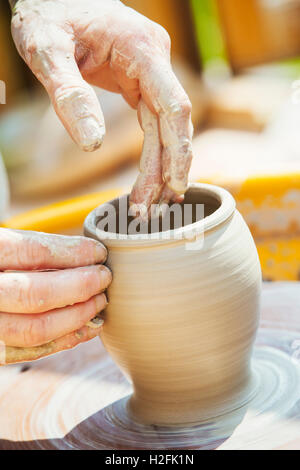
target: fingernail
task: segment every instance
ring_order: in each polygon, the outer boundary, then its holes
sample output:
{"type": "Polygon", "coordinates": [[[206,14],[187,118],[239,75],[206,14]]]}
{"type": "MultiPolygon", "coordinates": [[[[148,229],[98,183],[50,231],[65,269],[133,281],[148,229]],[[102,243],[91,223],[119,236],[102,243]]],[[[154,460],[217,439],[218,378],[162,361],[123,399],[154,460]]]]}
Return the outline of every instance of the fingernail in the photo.
{"type": "Polygon", "coordinates": [[[95,261],[96,263],[101,262],[105,262],[107,258],[107,250],[104,245],[103,245],[99,242],[95,241],[95,256],[96,260],[95,261]]]}
{"type": "Polygon", "coordinates": [[[104,320],[98,315],[93,318],[93,319],[88,322],[87,322],[86,326],[89,326],[91,328],[99,328],[104,324],[104,320]]]}
{"type": "Polygon", "coordinates": [[[105,266],[103,265],[99,265],[98,268],[101,273],[101,289],[104,289],[111,283],[112,279],[112,274],[110,270],[105,266]]]}
{"type": "Polygon", "coordinates": [[[100,312],[105,308],[107,304],[107,300],[105,294],[102,293],[95,296],[96,309],[99,313],[100,312]]]}
{"type": "Polygon", "coordinates": [[[100,125],[98,121],[94,117],[90,116],[89,117],[83,118],[77,121],[76,126],[75,132],[79,146],[85,151],[91,151],[95,150],[101,146],[104,137],[105,131],[104,126],[100,125]]]}
{"type": "Polygon", "coordinates": [[[80,330],[79,330],[75,333],[75,337],[80,340],[82,339],[84,335],[82,331],[80,330]]]}

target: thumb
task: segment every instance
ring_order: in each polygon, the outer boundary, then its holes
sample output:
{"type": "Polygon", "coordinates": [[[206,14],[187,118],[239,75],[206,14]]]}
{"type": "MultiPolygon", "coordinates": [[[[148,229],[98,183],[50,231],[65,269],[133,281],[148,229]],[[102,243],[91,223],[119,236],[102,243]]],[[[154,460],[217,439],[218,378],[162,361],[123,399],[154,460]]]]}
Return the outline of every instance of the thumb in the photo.
{"type": "Polygon", "coordinates": [[[93,151],[100,147],[105,134],[105,127],[104,118],[99,101],[93,88],[84,81],[79,70],[73,53],[67,54],[60,50],[52,50],[51,57],[47,50],[39,49],[35,54],[31,61],[31,69],[42,83],[47,91],[57,114],[69,134],[82,150],[87,151],[93,151]]]}

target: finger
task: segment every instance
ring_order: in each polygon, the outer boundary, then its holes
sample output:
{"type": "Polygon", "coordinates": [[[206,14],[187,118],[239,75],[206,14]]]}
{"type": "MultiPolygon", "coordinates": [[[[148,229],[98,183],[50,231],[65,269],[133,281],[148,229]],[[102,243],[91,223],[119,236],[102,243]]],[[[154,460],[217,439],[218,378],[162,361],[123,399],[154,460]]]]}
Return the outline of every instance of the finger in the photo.
{"type": "Polygon", "coordinates": [[[82,327],[104,309],[107,304],[105,294],[100,294],[85,302],[35,315],[26,315],[7,313],[0,313],[0,339],[6,346],[23,347],[31,347],[38,346],[71,333],[82,327]]]}
{"type": "Polygon", "coordinates": [[[186,191],[188,182],[188,175],[192,158],[192,137],[193,129],[191,121],[191,104],[185,92],[176,77],[169,62],[161,59],[160,61],[154,62],[145,70],[141,70],[140,83],[142,95],[148,106],[152,107],[159,116],[159,124],[160,136],[163,147],[163,178],[167,185],[177,194],[182,194],[186,191]]]}
{"type": "Polygon", "coordinates": [[[107,255],[107,250],[100,242],[84,237],[69,237],[61,235],[49,234],[28,231],[14,230],[0,228],[0,270],[25,270],[60,269],[77,267],[90,265],[105,262],[107,255]]]}
{"type": "Polygon", "coordinates": [[[35,42],[39,46],[32,47],[30,59],[27,60],[32,70],[45,87],[51,99],[56,112],[67,130],[76,143],[85,151],[92,151],[100,147],[105,134],[105,127],[103,114],[95,92],[83,79],[78,68],[74,55],[74,44],[72,39],[67,33],[63,32],[58,28],[53,32],[49,26],[48,35],[52,37],[47,37],[43,44],[41,36],[35,42]]]}
{"type": "Polygon", "coordinates": [[[184,197],[181,195],[179,195],[172,190],[166,185],[165,185],[161,194],[159,204],[179,203],[180,203],[183,201],[184,197]]]}
{"type": "Polygon", "coordinates": [[[144,102],[141,99],[138,110],[141,126],[144,132],[144,140],[142,153],[140,163],[140,171],[130,196],[131,209],[136,212],[139,207],[144,206],[147,213],[152,203],[158,200],[163,187],[161,153],[161,147],[159,135],[157,116],[151,112],[144,102]]]}
{"type": "Polygon", "coordinates": [[[85,326],[80,329],[60,338],[40,346],[28,348],[20,348],[7,346],[4,351],[1,351],[1,360],[0,365],[16,363],[36,360],[61,351],[70,349],[99,335],[102,326],[101,325],[97,328],[93,328],[85,326]]]}
{"type": "Polygon", "coordinates": [[[106,289],[110,283],[112,278],[111,273],[107,267],[100,265],[55,271],[45,272],[28,272],[0,273],[0,311],[9,313],[32,314],[40,313],[86,301],[106,289]]]}

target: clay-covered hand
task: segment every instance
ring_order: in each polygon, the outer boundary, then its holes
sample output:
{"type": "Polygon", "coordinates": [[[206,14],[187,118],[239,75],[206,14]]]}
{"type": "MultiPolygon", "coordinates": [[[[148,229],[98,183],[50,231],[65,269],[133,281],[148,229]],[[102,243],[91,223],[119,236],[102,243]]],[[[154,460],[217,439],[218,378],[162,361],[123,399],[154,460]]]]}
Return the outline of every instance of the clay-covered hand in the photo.
{"type": "Polygon", "coordinates": [[[94,319],[105,307],[107,303],[104,291],[111,282],[111,271],[101,264],[106,260],[106,250],[101,243],[82,237],[70,237],[33,232],[21,231],[0,228],[0,363],[20,362],[24,360],[32,360],[62,350],[67,349],[98,335],[103,321],[98,318],[94,319]]]}
{"type": "Polygon", "coordinates": [[[69,133],[82,149],[92,151],[100,146],[105,132],[104,118],[95,93],[88,83],[121,94],[131,106],[138,109],[138,116],[145,138],[140,167],[140,173],[131,195],[131,202],[148,206],[153,202],[178,200],[178,195],[185,193],[192,156],[191,138],[193,130],[191,122],[191,104],[186,94],[173,72],[170,61],[170,38],[163,28],[117,0],[18,0],[13,10],[12,27],[13,38],[20,54],[47,90],[57,113],[69,133]]]}

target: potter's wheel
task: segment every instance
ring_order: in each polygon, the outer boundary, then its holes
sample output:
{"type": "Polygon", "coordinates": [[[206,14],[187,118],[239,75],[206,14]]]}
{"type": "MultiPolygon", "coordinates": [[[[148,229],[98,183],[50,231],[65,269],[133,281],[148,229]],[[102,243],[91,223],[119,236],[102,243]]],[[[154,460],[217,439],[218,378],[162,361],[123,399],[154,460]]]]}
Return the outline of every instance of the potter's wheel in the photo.
{"type": "MultiPolygon", "coordinates": [[[[299,400],[300,380],[300,369],[298,364],[293,364],[288,355],[276,349],[263,347],[256,349],[253,364],[253,368],[256,380],[254,386],[254,396],[247,406],[241,407],[235,411],[200,425],[182,428],[166,428],[154,426],[146,426],[132,421],[128,415],[127,410],[128,397],[123,398],[92,417],[89,425],[95,428],[101,436],[101,448],[121,449],[213,449],[223,444],[230,437],[237,426],[242,422],[239,437],[246,445],[249,440],[248,432],[254,433],[252,437],[256,439],[263,429],[265,434],[265,425],[273,432],[281,432],[280,426],[274,416],[278,414],[281,418],[299,412],[300,418],[300,404],[299,400]]],[[[80,448],[80,444],[86,439],[85,426],[79,427],[76,433],[72,433],[72,439],[65,443],[67,448],[80,448]]],[[[97,447],[97,435],[86,444],[91,448],[97,447]]]]}
{"type": "Polygon", "coordinates": [[[279,283],[264,285],[262,318],[252,363],[254,378],[253,395],[248,404],[228,414],[194,427],[173,430],[154,427],[148,427],[129,421],[126,412],[126,397],[132,389],[107,355],[97,339],[70,352],[66,352],[26,366],[8,366],[0,368],[0,449],[137,449],[141,448],[156,449],[245,449],[300,448],[300,285],[296,283],[279,283]]]}

